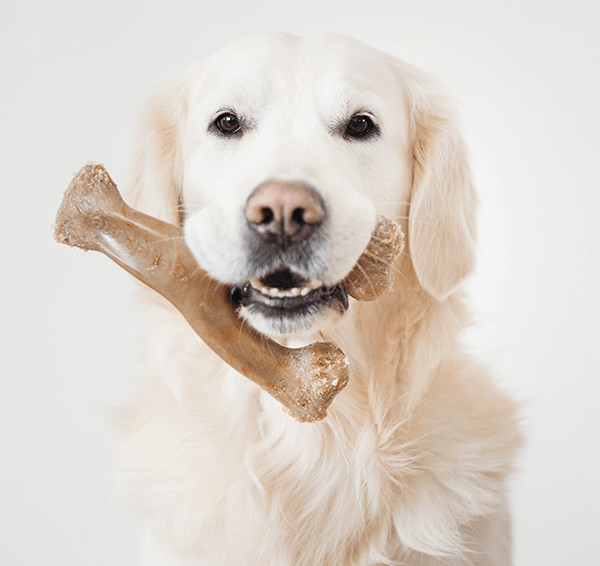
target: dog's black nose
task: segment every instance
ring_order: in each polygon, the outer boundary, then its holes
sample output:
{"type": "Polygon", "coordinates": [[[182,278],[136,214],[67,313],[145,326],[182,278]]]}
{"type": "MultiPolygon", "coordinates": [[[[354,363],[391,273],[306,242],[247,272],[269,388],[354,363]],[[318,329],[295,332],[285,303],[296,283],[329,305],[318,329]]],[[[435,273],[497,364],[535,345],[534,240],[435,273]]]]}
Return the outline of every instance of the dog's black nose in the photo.
{"type": "Polygon", "coordinates": [[[284,249],[307,239],[321,224],[325,216],[325,206],[321,197],[311,188],[300,184],[278,181],[274,181],[263,184],[250,195],[246,204],[246,217],[249,227],[266,240],[276,242],[284,249]]]}

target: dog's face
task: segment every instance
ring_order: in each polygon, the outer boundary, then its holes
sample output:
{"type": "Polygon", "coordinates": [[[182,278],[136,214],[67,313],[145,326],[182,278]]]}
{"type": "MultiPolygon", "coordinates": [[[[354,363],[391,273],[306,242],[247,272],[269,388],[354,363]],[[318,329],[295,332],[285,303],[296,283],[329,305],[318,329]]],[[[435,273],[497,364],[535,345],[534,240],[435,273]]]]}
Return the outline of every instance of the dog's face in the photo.
{"type": "MultiPolygon", "coordinates": [[[[185,212],[185,237],[200,266],[216,279],[231,286],[233,304],[256,329],[272,335],[313,331],[344,313],[348,307],[348,297],[340,284],[367,246],[378,213],[395,218],[401,204],[416,200],[415,181],[447,174],[445,169],[436,173],[431,167],[447,157],[432,141],[444,127],[439,120],[422,120],[429,130],[426,137],[419,139],[417,108],[424,98],[411,67],[349,38],[325,34],[301,38],[280,34],[270,34],[243,41],[189,69],[185,76],[153,102],[153,131],[159,137],[155,168],[162,167],[162,175],[173,185],[171,210],[179,204],[185,212]]],[[[429,238],[444,238],[446,249],[456,243],[455,229],[430,217],[412,231],[413,255],[420,239],[424,248],[440,247],[429,238]]],[[[431,269],[431,257],[415,268],[435,294],[446,295],[464,274],[450,275],[431,269]]],[[[440,215],[438,208],[445,206],[435,187],[420,206],[427,216],[440,215]]],[[[464,214],[453,220],[463,232],[464,214]]],[[[464,199],[461,188],[456,197],[461,207],[464,199]]],[[[441,213],[452,214],[455,206],[441,213]]]]}
{"type": "Polygon", "coordinates": [[[383,63],[362,50],[357,53],[355,44],[335,45],[320,36],[306,40],[277,36],[240,45],[213,59],[197,87],[188,119],[189,147],[184,173],[184,202],[191,213],[186,223],[186,238],[200,265],[216,278],[234,287],[234,300],[249,323],[266,333],[293,333],[314,328],[345,310],[349,300],[339,283],[348,274],[367,245],[374,225],[377,205],[381,211],[386,203],[393,207],[398,198],[398,181],[411,177],[405,161],[397,158],[399,149],[408,142],[405,119],[374,86],[386,79],[383,63]]]}

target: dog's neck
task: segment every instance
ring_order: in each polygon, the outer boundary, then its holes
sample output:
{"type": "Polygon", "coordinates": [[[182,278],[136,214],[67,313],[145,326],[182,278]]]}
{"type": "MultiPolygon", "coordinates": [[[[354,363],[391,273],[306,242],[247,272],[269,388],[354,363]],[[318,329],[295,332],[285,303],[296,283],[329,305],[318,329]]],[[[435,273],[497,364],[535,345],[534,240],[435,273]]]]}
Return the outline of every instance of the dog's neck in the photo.
{"type": "Polygon", "coordinates": [[[426,391],[437,369],[457,348],[457,339],[468,318],[461,291],[457,291],[443,301],[438,301],[421,287],[408,255],[404,255],[398,260],[394,286],[390,292],[373,302],[355,302],[348,317],[344,317],[336,326],[323,335],[324,339],[335,342],[350,358],[351,380],[348,388],[360,387],[367,396],[376,395],[396,399],[398,404],[396,410],[408,417],[412,414],[426,391]]]}

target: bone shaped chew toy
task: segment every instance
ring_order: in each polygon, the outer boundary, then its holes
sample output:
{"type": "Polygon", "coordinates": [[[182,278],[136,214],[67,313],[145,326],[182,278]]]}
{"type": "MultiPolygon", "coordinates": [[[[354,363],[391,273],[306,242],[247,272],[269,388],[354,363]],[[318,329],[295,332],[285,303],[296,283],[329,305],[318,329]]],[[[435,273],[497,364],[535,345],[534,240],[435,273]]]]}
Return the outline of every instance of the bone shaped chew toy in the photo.
{"type": "MultiPolygon", "coordinates": [[[[58,242],[88,250],[100,251],[137,278],[166,298],[181,312],[192,328],[214,352],[233,368],[260,386],[281,403],[293,417],[302,422],[313,422],[325,418],[329,405],[348,382],[348,362],[343,352],[331,343],[318,342],[299,349],[287,348],[267,338],[242,322],[233,308],[228,287],[214,280],[199,267],[185,242],[182,228],[132,209],[123,200],[114,182],[101,164],[89,163],[77,173],[66,191],[54,224],[54,237],[58,242]]],[[[378,224],[367,248],[343,284],[348,294],[359,300],[373,300],[389,289],[393,280],[392,265],[403,249],[403,234],[397,223],[378,216],[378,224]]]]}

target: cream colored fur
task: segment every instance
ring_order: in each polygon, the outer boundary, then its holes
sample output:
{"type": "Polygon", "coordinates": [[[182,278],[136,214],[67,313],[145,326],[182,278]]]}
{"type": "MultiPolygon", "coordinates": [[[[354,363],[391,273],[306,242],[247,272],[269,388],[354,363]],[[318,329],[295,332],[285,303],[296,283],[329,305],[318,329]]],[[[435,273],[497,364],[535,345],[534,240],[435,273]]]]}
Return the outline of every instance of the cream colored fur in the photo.
{"type": "MultiPolygon", "coordinates": [[[[328,252],[350,258],[331,275],[341,279],[360,254],[357,244],[343,244],[350,227],[344,220],[365,211],[355,230],[368,235],[375,213],[384,213],[404,224],[408,247],[397,263],[394,290],[373,303],[353,302],[344,317],[330,317],[303,336],[274,336],[282,342],[295,344],[318,339],[333,341],[350,357],[351,380],[321,423],[302,424],[289,417],[271,397],[221,362],[188,327],[181,315],[151,290],[141,291],[148,311],[147,386],[121,414],[119,495],[148,531],[145,566],[363,566],[379,564],[505,566],[511,564],[511,539],[506,483],[519,442],[513,403],[492,384],[487,368],[470,358],[459,338],[469,318],[459,284],[473,267],[476,202],[464,148],[447,99],[427,76],[406,64],[348,38],[325,34],[300,39],[282,34],[269,34],[248,40],[193,67],[149,101],[127,200],[144,211],[174,222],[185,220],[187,238],[210,238],[202,210],[210,209],[222,222],[214,230],[235,224],[231,216],[261,179],[306,177],[325,194],[339,218],[337,248],[328,252]],[[383,135],[368,148],[330,140],[315,118],[344,107],[376,109],[383,135]],[[259,105],[256,133],[240,153],[232,145],[219,147],[206,136],[206,126],[221,97],[224,105],[259,105]]],[[[221,280],[234,269],[238,252],[234,227],[224,235],[217,254],[228,267],[212,266],[213,259],[199,254],[199,262],[221,280]]]]}

